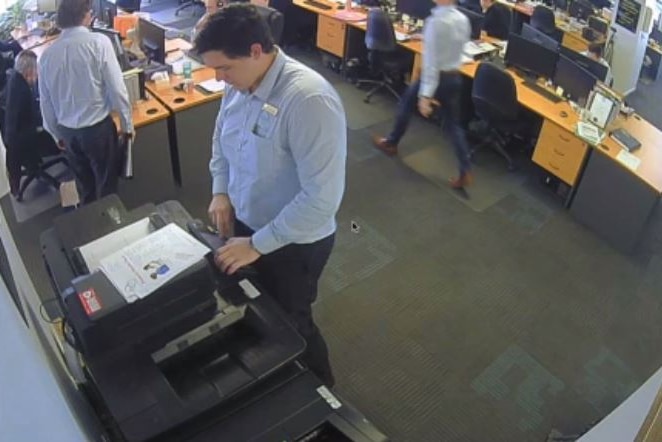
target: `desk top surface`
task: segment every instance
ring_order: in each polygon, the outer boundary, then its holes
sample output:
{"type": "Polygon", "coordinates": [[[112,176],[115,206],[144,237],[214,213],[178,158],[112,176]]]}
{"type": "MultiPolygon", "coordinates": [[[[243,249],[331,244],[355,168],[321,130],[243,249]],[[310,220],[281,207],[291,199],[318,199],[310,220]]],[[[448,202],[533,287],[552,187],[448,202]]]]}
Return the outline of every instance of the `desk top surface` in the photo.
{"type": "MultiPolygon", "coordinates": [[[[134,128],[137,129],[167,118],[171,114],[166,107],[156,99],[148,95],[148,96],[145,100],[141,100],[133,105],[132,112],[134,128]]],[[[113,118],[117,127],[120,128],[119,124],[119,120],[115,112],[113,114],[113,118]]]]}
{"type": "Polygon", "coordinates": [[[134,126],[137,128],[153,123],[160,120],[166,119],[170,114],[167,108],[155,98],[147,94],[147,99],[138,101],[133,107],[133,118],[134,126]]]}
{"type": "MultiPolygon", "coordinates": [[[[151,81],[146,82],[146,89],[166,106],[169,110],[176,113],[211,101],[218,100],[222,97],[223,93],[216,93],[206,94],[195,88],[189,92],[181,91],[174,88],[181,84],[184,79],[182,75],[170,75],[170,83],[162,85],[151,81]]],[[[203,81],[215,78],[215,73],[213,69],[205,67],[192,72],[192,77],[196,85],[203,81]]]]}

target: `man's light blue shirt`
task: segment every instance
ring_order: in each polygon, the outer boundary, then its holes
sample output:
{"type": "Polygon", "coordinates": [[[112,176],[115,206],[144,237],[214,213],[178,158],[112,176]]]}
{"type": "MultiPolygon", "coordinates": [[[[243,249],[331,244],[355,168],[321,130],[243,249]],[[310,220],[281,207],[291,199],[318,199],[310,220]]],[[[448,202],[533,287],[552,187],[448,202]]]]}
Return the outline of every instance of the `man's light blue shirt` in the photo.
{"type": "Polygon", "coordinates": [[[133,132],[132,111],[122,73],[111,42],[105,35],[94,33],[82,26],[64,29],[59,37],[42,55],[39,60],[39,88],[41,108],[44,126],[56,139],[63,139],[58,130],[58,125],[74,129],[92,126],[107,117],[112,109],[119,112],[121,127],[123,132],[133,132]]]}
{"type": "Polygon", "coordinates": [[[458,70],[462,63],[463,46],[470,40],[471,27],[468,18],[453,6],[436,6],[432,11],[431,15],[426,19],[423,32],[423,58],[419,96],[428,97],[433,97],[438,85],[440,72],[458,70]]]}
{"type": "Polygon", "coordinates": [[[216,122],[210,166],[214,194],[227,193],[235,210],[236,217],[255,231],[251,241],[258,252],[266,254],[291,243],[305,244],[315,242],[333,233],[336,228],[335,216],[344,193],[346,152],[347,148],[345,112],[340,99],[331,85],[316,72],[287,56],[279,48],[275,59],[257,88],[250,94],[228,86],[216,122]]]}

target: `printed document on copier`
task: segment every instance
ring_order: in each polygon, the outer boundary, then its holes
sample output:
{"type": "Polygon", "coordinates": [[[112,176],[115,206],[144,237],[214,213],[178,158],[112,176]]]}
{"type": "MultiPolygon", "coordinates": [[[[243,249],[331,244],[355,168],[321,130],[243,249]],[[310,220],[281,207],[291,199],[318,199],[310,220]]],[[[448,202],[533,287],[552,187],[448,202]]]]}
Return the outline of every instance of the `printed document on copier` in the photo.
{"type": "Polygon", "coordinates": [[[100,268],[128,302],[133,302],[147,296],[176,276],[196,263],[210,250],[174,223],[172,223],[100,260],[100,268]]]}

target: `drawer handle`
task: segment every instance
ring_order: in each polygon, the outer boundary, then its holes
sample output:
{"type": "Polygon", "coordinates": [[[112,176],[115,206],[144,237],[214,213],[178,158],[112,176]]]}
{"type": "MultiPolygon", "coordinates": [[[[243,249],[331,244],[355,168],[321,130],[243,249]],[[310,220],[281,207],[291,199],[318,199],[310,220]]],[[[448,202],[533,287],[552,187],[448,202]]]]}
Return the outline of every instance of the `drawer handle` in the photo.
{"type": "Polygon", "coordinates": [[[559,169],[560,171],[559,167],[556,166],[550,162],[548,162],[549,166],[553,169],[558,171],[559,169]]]}
{"type": "Polygon", "coordinates": [[[559,138],[564,141],[566,142],[570,142],[571,140],[569,138],[565,138],[563,135],[559,134],[559,138]]]}
{"type": "Polygon", "coordinates": [[[560,156],[565,156],[565,153],[556,149],[556,148],[553,149],[554,153],[555,153],[560,156]]]}

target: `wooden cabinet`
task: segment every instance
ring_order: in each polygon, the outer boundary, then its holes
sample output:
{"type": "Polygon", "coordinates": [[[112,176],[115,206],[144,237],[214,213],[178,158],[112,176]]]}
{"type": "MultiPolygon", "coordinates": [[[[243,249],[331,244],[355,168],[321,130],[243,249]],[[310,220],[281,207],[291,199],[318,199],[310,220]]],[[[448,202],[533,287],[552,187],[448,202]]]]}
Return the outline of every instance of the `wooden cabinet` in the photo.
{"type": "Polygon", "coordinates": [[[346,31],[346,24],[336,19],[318,14],[317,47],[339,57],[343,58],[345,45],[346,31]]]}
{"type": "Polygon", "coordinates": [[[574,134],[556,125],[548,120],[546,120],[543,125],[533,156],[533,161],[569,185],[574,186],[576,182],[583,163],[588,150],[588,146],[574,134]]]}

